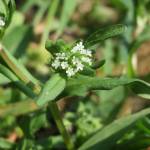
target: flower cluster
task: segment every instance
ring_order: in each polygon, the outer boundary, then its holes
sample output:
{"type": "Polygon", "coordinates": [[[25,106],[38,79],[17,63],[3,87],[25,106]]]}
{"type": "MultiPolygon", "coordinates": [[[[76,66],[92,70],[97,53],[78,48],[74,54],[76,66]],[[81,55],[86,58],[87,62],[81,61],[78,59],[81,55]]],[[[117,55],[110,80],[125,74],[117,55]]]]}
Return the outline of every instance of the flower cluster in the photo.
{"type": "Polygon", "coordinates": [[[57,69],[65,71],[65,73],[66,73],[68,77],[74,76],[77,72],[82,71],[84,69],[85,65],[87,65],[91,66],[92,64],[92,52],[89,50],[85,49],[85,48],[82,42],[77,43],[70,51],[61,52],[59,53],[55,53],[52,64],[51,65],[56,71],[57,69]]]}
{"type": "Polygon", "coordinates": [[[5,22],[3,18],[1,16],[0,19],[0,27],[1,27],[5,26],[5,22]]]}

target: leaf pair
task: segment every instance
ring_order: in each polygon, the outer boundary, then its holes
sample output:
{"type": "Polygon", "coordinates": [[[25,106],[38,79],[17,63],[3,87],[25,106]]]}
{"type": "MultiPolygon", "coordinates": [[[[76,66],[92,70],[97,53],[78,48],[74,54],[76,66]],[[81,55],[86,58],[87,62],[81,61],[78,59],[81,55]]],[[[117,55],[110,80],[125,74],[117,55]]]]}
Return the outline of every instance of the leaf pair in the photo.
{"type": "Polygon", "coordinates": [[[116,36],[124,32],[125,32],[126,28],[127,27],[121,24],[116,24],[118,25],[114,25],[100,29],[95,32],[88,37],[84,42],[85,46],[87,47],[91,47],[95,45],[96,44],[100,43],[100,42],[112,37],[116,36]]]}

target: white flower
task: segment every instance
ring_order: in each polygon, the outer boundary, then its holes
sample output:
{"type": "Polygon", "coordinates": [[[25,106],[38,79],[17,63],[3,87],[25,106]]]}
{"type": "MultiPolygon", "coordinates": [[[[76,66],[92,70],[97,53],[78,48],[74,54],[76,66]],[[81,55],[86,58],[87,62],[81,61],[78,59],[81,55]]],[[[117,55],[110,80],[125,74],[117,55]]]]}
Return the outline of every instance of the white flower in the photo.
{"type": "Polygon", "coordinates": [[[61,65],[62,69],[64,69],[68,68],[69,64],[68,66],[68,62],[64,61],[60,63],[62,64],[61,65]]]}
{"type": "Polygon", "coordinates": [[[5,26],[5,22],[1,16],[0,18],[0,27],[1,27],[5,26]]]}
{"type": "Polygon", "coordinates": [[[92,56],[92,52],[89,50],[84,49],[80,51],[80,53],[86,55],[90,57],[92,56]]]}
{"type": "Polygon", "coordinates": [[[53,68],[54,67],[56,70],[59,66],[60,68],[60,61],[56,59],[57,60],[53,60],[55,61],[51,64],[53,68]]]}
{"type": "Polygon", "coordinates": [[[77,44],[77,45],[72,48],[74,49],[70,50],[75,53],[84,49],[84,46],[82,41],[78,43],[77,44]]]}
{"type": "Polygon", "coordinates": [[[85,48],[82,42],[80,42],[75,45],[77,46],[74,46],[71,50],[71,51],[57,53],[55,54],[53,59],[54,59],[53,63],[51,65],[54,69],[58,69],[58,68],[63,71],[65,71],[65,72],[68,77],[72,77],[73,76],[80,71],[82,71],[84,69],[85,65],[92,65],[92,52],[89,50],[85,49],[85,48]]]}
{"type": "Polygon", "coordinates": [[[79,63],[79,59],[74,56],[73,55],[72,61],[73,65],[77,65],[75,64],[79,63]]]}
{"type": "Polygon", "coordinates": [[[92,52],[90,50],[86,50],[86,55],[91,57],[92,56],[92,52]]]}
{"type": "Polygon", "coordinates": [[[56,53],[55,56],[56,54],[56,59],[59,59],[57,60],[61,59],[62,59],[62,60],[67,58],[65,53],[56,53]]]}
{"type": "Polygon", "coordinates": [[[70,77],[74,75],[75,75],[76,71],[75,73],[74,69],[69,67],[66,71],[67,76],[70,77]]]}
{"type": "Polygon", "coordinates": [[[78,61],[76,70],[78,71],[82,71],[84,67],[85,66],[81,63],[79,62],[78,61]]]}
{"type": "Polygon", "coordinates": [[[83,57],[80,59],[84,62],[90,64],[88,65],[92,65],[92,59],[88,57],[83,57]]]}

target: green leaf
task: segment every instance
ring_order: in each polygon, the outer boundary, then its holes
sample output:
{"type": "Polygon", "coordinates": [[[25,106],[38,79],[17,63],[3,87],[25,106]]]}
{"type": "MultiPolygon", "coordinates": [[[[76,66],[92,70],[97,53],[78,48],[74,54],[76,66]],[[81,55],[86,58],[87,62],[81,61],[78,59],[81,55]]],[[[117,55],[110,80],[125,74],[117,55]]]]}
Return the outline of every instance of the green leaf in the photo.
{"type": "Polygon", "coordinates": [[[23,57],[26,51],[26,49],[31,39],[33,34],[32,33],[32,27],[27,25],[20,25],[15,27],[10,31],[10,32],[3,37],[3,42],[2,40],[3,45],[6,45],[4,46],[12,52],[15,56],[16,57],[20,59],[22,55],[23,57]]]}
{"type": "Polygon", "coordinates": [[[9,12],[8,10],[7,22],[7,26],[10,24],[13,14],[16,8],[15,1],[13,0],[9,0],[7,6],[8,4],[8,8],[9,12]]]}
{"type": "Polygon", "coordinates": [[[102,41],[107,39],[118,35],[122,33],[126,30],[126,26],[125,26],[121,24],[117,24],[119,25],[115,25],[100,29],[95,32],[88,37],[84,42],[84,45],[85,43],[86,47],[90,47],[101,42],[102,41]]]}
{"type": "Polygon", "coordinates": [[[14,145],[14,143],[12,143],[2,138],[0,138],[0,148],[3,149],[7,150],[8,149],[13,149],[14,145]]]}
{"type": "Polygon", "coordinates": [[[34,141],[34,140],[27,138],[22,138],[16,145],[14,149],[17,150],[21,150],[19,149],[23,150],[27,150],[27,149],[31,150],[36,149],[36,145],[34,141]]]}
{"type": "Polygon", "coordinates": [[[80,74],[90,76],[95,76],[96,74],[95,70],[89,67],[90,66],[85,66],[83,71],[80,72],[80,74]]]}
{"type": "Polygon", "coordinates": [[[42,91],[37,99],[37,103],[40,107],[41,106],[48,102],[48,101],[52,101],[55,100],[56,97],[64,90],[66,83],[65,79],[60,76],[59,74],[56,74],[52,76],[53,77],[49,79],[46,83],[42,91]]]}
{"type": "Polygon", "coordinates": [[[56,42],[50,41],[52,40],[47,40],[45,46],[46,49],[53,55],[56,53],[65,51],[68,47],[63,40],[59,39],[61,40],[57,40],[56,42]]]}
{"type": "Polygon", "coordinates": [[[21,63],[16,60],[16,58],[11,55],[7,49],[3,46],[2,47],[0,50],[0,56],[1,56],[3,60],[16,76],[22,81],[33,89],[36,91],[34,92],[39,92],[40,90],[40,86],[39,88],[38,82],[28,71],[21,63]]]}
{"type": "Polygon", "coordinates": [[[27,114],[34,111],[38,109],[37,105],[34,103],[36,102],[30,99],[28,100],[27,100],[16,102],[12,104],[13,103],[9,104],[5,104],[1,106],[0,107],[0,117],[3,118],[9,116],[9,115],[14,116],[18,116],[27,114]]]}
{"type": "Polygon", "coordinates": [[[31,117],[30,118],[30,126],[29,127],[31,135],[34,136],[34,133],[37,131],[46,124],[46,113],[41,111],[40,111],[36,113],[31,117]]]}
{"type": "Polygon", "coordinates": [[[149,108],[142,111],[126,117],[124,117],[115,121],[108,125],[98,132],[83,144],[78,150],[97,150],[101,149],[106,150],[110,150],[121,136],[126,133],[126,132],[131,125],[132,125],[139,119],[149,114],[150,114],[150,108],[149,108]]]}
{"type": "Polygon", "coordinates": [[[92,66],[93,69],[97,69],[101,67],[105,64],[106,61],[105,60],[101,60],[97,62],[92,66]]]}
{"type": "Polygon", "coordinates": [[[117,78],[97,78],[99,77],[94,78],[86,76],[78,76],[78,77],[74,79],[70,79],[68,83],[67,82],[66,92],[71,95],[82,96],[84,96],[88,91],[93,90],[110,90],[116,87],[126,85],[130,87],[135,93],[144,98],[146,98],[150,99],[150,84],[144,81],[137,79],[133,79],[125,77],[117,78]]]}
{"type": "Polygon", "coordinates": [[[0,85],[8,84],[10,82],[9,79],[7,79],[4,75],[0,74],[0,85]]]}
{"type": "Polygon", "coordinates": [[[39,111],[35,111],[31,114],[33,115],[27,115],[23,117],[19,120],[19,125],[23,131],[25,136],[29,138],[34,137],[34,133],[42,127],[45,126],[46,122],[47,124],[46,119],[46,115],[45,111],[41,110],[37,110],[39,111]]]}
{"type": "Polygon", "coordinates": [[[101,117],[104,121],[105,118],[105,121],[109,122],[116,118],[116,115],[119,113],[120,109],[120,105],[121,107],[124,102],[124,98],[125,100],[127,95],[126,93],[126,89],[124,87],[120,86],[118,87],[117,87],[113,89],[108,91],[109,90],[101,91],[97,91],[96,94],[101,98],[100,101],[100,106],[99,104],[98,109],[99,113],[100,111],[101,117]]]}

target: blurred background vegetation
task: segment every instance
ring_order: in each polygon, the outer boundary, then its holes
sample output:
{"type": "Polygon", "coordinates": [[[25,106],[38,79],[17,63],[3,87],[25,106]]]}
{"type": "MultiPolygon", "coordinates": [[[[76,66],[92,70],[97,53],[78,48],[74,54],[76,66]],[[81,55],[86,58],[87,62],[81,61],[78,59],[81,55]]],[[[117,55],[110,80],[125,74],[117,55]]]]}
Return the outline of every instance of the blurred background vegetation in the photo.
{"type": "MultiPolygon", "coordinates": [[[[20,63],[24,64],[32,74],[44,83],[52,73],[48,64],[50,61],[50,57],[44,47],[47,38],[54,40],[61,38],[70,44],[79,39],[83,39],[92,32],[102,27],[119,23],[125,24],[127,28],[126,32],[120,36],[106,41],[95,47],[97,51],[95,55],[97,59],[106,59],[105,65],[97,71],[97,76],[101,77],[126,75],[129,77],[137,77],[150,82],[150,0],[23,0],[25,1],[16,0],[16,8],[11,24],[6,33],[3,39],[3,43],[10,52],[18,59],[20,63]]],[[[22,92],[13,87],[13,85],[7,78],[0,74],[0,149],[14,149],[23,150],[34,149],[41,150],[52,149],[63,150],[65,147],[52,118],[47,113],[46,109],[39,110],[34,102],[26,97],[22,92]]],[[[68,130],[71,134],[77,147],[80,145],[92,135],[100,129],[117,118],[128,115],[150,106],[150,102],[135,96],[127,87],[118,87],[109,91],[95,91],[88,94],[86,98],[71,99],[63,99],[58,102],[63,118],[65,124],[68,130]]],[[[129,150],[141,150],[150,148],[150,118],[147,116],[139,121],[122,136],[113,146],[112,150],[118,150],[122,149],[129,150]]]]}

